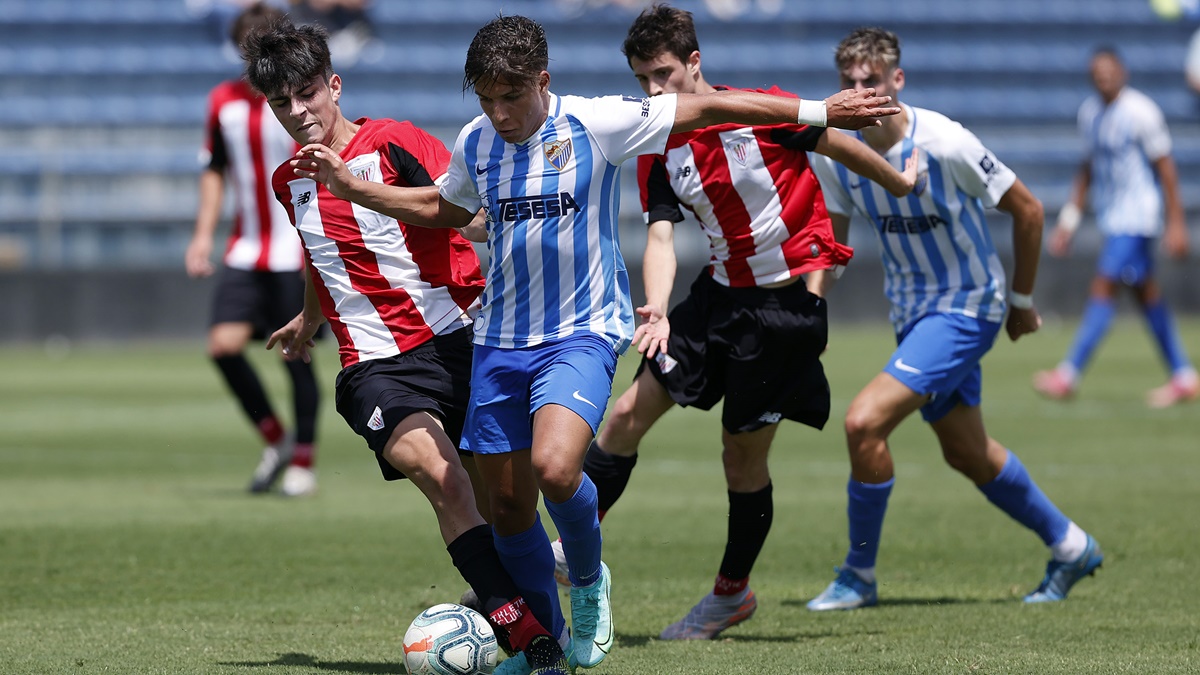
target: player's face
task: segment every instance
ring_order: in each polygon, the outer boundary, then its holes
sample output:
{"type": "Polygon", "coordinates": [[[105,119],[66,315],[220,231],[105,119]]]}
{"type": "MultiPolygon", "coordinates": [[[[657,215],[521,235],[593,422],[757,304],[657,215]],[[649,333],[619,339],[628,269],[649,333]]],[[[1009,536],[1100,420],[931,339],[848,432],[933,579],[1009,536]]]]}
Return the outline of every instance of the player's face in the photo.
{"type": "Polygon", "coordinates": [[[518,143],[531,137],[545,122],[548,112],[549,96],[548,89],[550,77],[544,70],[533,84],[515,84],[500,78],[486,87],[476,86],[475,91],[483,112],[488,118],[500,137],[507,143],[518,143]]]}
{"type": "Polygon", "coordinates": [[[1126,75],[1124,67],[1118,60],[1107,54],[1099,54],[1092,59],[1091,66],[1091,78],[1096,89],[1103,99],[1110,102],[1115,99],[1126,82],[1126,75]]]}
{"type": "Polygon", "coordinates": [[[692,53],[685,65],[675,54],[663,52],[648,60],[642,60],[634,56],[629,59],[630,66],[643,91],[651,97],[666,93],[696,93],[700,62],[700,53],[697,51],[692,53]]]}
{"type": "Polygon", "coordinates": [[[853,89],[857,91],[874,87],[877,96],[890,96],[896,99],[899,92],[904,87],[904,77],[903,70],[897,67],[887,68],[880,64],[861,62],[839,72],[842,89],[853,89]]]}
{"type": "Polygon", "coordinates": [[[306,85],[290,93],[279,93],[268,97],[268,102],[276,117],[294,140],[302,146],[311,143],[329,143],[335,130],[340,113],[337,103],[341,92],[341,81],[338,75],[334,74],[327,83],[322,75],[316,77],[306,85]]]}

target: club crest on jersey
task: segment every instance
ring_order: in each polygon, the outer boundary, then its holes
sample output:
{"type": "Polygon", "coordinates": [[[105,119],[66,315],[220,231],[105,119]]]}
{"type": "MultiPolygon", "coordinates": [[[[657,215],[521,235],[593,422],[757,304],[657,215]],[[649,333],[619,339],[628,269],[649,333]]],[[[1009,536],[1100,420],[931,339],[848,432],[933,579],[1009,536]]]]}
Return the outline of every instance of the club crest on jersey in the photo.
{"type": "Polygon", "coordinates": [[[746,166],[749,150],[750,140],[744,139],[730,145],[728,150],[733,156],[736,162],[742,167],[746,166]]]}
{"type": "Polygon", "coordinates": [[[551,165],[560,172],[564,170],[571,158],[573,150],[571,138],[555,141],[544,145],[544,150],[546,158],[551,165]]]}
{"type": "Polygon", "coordinates": [[[373,182],[374,170],[374,163],[367,163],[357,166],[348,166],[348,167],[355,177],[364,181],[373,182]]]}

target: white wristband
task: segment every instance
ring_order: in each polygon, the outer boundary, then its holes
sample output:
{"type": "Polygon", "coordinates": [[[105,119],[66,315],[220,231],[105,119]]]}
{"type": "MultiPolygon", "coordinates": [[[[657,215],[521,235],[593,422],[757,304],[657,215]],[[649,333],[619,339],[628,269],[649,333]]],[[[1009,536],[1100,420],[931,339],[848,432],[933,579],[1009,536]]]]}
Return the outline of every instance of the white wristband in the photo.
{"type": "Polygon", "coordinates": [[[797,120],[798,124],[824,127],[827,126],[827,111],[825,102],[821,100],[814,101],[814,100],[801,99],[799,103],[799,108],[797,120]]]}
{"type": "Polygon", "coordinates": [[[1078,227],[1082,218],[1081,210],[1073,202],[1069,202],[1061,208],[1057,221],[1057,227],[1069,233],[1074,232],[1078,227]]]}
{"type": "Polygon", "coordinates": [[[1030,294],[1024,294],[1013,291],[1010,291],[1009,296],[1009,303],[1012,308],[1024,310],[1032,309],[1034,305],[1033,300],[1033,296],[1030,294]]]}

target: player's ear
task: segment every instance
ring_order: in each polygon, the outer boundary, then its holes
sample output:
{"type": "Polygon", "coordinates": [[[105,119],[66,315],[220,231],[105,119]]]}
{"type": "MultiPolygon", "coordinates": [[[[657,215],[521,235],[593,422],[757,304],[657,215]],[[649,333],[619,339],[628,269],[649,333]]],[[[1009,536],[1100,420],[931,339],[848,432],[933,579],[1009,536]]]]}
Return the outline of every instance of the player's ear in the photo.
{"type": "Polygon", "coordinates": [[[336,103],[340,97],[342,89],[342,80],[338,74],[334,73],[330,78],[329,85],[332,100],[336,103]]]}
{"type": "Polygon", "coordinates": [[[539,93],[545,94],[549,90],[550,78],[550,74],[544,70],[540,72],[538,79],[538,87],[539,93]]]}
{"type": "Polygon", "coordinates": [[[686,65],[688,71],[691,75],[696,76],[699,74],[701,65],[701,56],[700,51],[696,50],[691,53],[688,57],[686,65]]]}
{"type": "Polygon", "coordinates": [[[898,92],[903,89],[905,82],[905,74],[902,68],[896,67],[892,75],[893,85],[894,91],[898,92]]]}

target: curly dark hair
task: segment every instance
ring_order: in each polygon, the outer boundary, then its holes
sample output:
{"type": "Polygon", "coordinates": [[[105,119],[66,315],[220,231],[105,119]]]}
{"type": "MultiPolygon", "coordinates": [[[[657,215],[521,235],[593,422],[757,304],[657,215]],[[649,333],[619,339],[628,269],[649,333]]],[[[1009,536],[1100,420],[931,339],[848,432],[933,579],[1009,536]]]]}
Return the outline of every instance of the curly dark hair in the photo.
{"type": "Polygon", "coordinates": [[[327,31],[319,25],[307,25],[295,26],[285,18],[248,33],[242,44],[243,58],[246,62],[245,77],[251,86],[266,95],[287,94],[293,93],[307,85],[320,74],[328,83],[333,73],[329,48],[327,31]]]}
{"type": "Polygon", "coordinates": [[[686,63],[691,54],[699,49],[692,13],[663,4],[655,4],[641,12],[629,29],[622,46],[622,52],[629,62],[634,58],[644,61],[648,61],[665,52],[676,56],[682,63],[686,63]]]}
{"type": "Polygon", "coordinates": [[[241,48],[242,43],[250,33],[264,28],[285,18],[285,13],[281,10],[260,0],[248,7],[237,16],[230,28],[230,38],[235,46],[241,48]]]}
{"type": "Polygon", "coordinates": [[[501,78],[519,87],[536,82],[541,72],[548,68],[548,45],[543,27],[534,20],[519,15],[505,16],[501,15],[483,26],[475,35],[467,52],[464,71],[463,90],[467,91],[479,86],[488,87],[501,78]]]}

